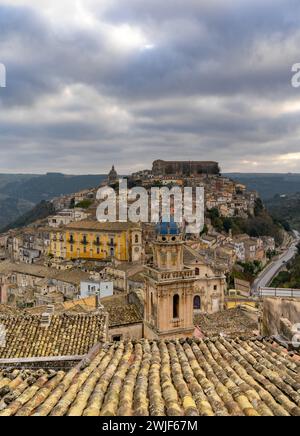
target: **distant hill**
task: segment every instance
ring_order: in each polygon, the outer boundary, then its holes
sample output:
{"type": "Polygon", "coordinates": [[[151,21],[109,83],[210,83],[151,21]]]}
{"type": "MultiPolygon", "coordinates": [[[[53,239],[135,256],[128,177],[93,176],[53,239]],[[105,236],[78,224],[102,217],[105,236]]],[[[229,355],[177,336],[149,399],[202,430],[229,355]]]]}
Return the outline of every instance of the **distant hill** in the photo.
{"type": "Polygon", "coordinates": [[[13,198],[24,199],[35,204],[43,200],[50,200],[57,196],[64,195],[77,192],[81,190],[96,187],[108,176],[102,175],[83,175],[77,176],[65,175],[58,173],[49,173],[45,175],[33,177],[28,180],[22,181],[15,181],[7,184],[1,189],[0,187],[0,192],[13,198]]]}
{"type": "Polygon", "coordinates": [[[0,174],[0,232],[10,224],[14,226],[19,222],[17,218],[21,218],[21,222],[32,219],[22,215],[28,212],[34,216],[40,212],[32,209],[41,202],[46,202],[56,197],[78,192],[82,190],[97,187],[106,179],[107,175],[66,175],[58,173],[49,173],[45,175],[0,174]]]}
{"type": "Polygon", "coordinates": [[[245,185],[251,190],[256,190],[260,195],[263,200],[270,199],[276,195],[289,194],[294,194],[300,191],[300,174],[263,174],[259,173],[255,174],[247,173],[228,173],[224,175],[245,185]]]}

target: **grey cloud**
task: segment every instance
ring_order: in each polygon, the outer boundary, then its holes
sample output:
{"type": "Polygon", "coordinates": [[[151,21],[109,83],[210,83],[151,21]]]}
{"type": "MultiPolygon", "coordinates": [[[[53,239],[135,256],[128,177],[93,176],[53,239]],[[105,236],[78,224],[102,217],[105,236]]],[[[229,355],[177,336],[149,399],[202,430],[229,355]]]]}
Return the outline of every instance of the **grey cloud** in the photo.
{"type": "Polygon", "coordinates": [[[297,103],[300,95],[290,85],[291,65],[296,62],[300,45],[299,19],[300,5],[296,0],[232,1],[167,0],[163,1],[113,0],[107,8],[104,16],[97,13],[97,8],[91,10],[100,24],[94,28],[70,28],[63,32],[52,24],[34,7],[13,7],[0,5],[0,62],[6,63],[8,75],[8,87],[0,92],[1,111],[12,117],[0,116],[0,136],[1,170],[22,170],[23,166],[30,171],[41,169],[78,172],[104,172],[113,160],[124,172],[140,166],[148,166],[156,157],[197,158],[222,160],[221,164],[226,169],[236,168],[242,161],[262,159],[265,170],[277,169],[276,157],[280,154],[297,152],[298,124],[298,112],[273,114],[272,107],[288,99],[297,103]],[[105,24],[120,26],[125,23],[142,30],[155,47],[151,50],[138,49],[121,55],[113,51],[107,42],[105,24]],[[86,90],[69,101],[62,96],[65,89],[79,83],[86,90]],[[262,102],[270,106],[265,112],[258,114],[252,111],[262,102]],[[27,112],[26,120],[13,115],[18,108],[27,112]],[[41,102],[45,102],[46,119],[37,115],[37,108],[43,114],[41,102]]]}

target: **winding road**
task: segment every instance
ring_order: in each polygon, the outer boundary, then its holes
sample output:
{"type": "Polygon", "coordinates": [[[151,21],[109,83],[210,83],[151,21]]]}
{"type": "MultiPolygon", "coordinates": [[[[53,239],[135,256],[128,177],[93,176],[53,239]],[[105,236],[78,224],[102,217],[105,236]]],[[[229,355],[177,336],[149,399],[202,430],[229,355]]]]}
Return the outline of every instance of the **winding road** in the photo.
{"type": "Polygon", "coordinates": [[[297,250],[297,245],[300,240],[300,236],[299,232],[294,230],[293,232],[295,237],[294,241],[290,246],[280,257],[276,259],[264,269],[257,279],[253,282],[252,289],[252,294],[257,295],[260,288],[267,287],[285,264],[295,257],[297,250]]]}

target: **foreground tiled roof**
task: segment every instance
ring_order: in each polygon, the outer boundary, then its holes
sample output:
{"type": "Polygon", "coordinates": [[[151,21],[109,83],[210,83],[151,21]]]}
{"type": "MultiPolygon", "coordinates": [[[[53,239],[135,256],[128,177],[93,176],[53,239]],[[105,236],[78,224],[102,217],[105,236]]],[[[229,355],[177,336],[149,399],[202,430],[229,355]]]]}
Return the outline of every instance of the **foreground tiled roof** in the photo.
{"type": "Polygon", "coordinates": [[[0,323],[6,328],[6,345],[0,348],[0,359],[10,359],[55,356],[81,356],[86,354],[92,346],[101,341],[105,340],[106,326],[106,314],[97,312],[92,314],[71,314],[65,313],[52,315],[50,326],[46,328],[41,326],[41,322],[42,316],[36,315],[6,316],[0,316],[0,323]]]}
{"type": "Polygon", "coordinates": [[[265,341],[255,340],[244,341],[219,339],[203,341],[192,340],[160,341],[135,341],[105,345],[93,358],[87,359],[68,373],[61,372],[50,375],[42,373],[29,382],[19,380],[19,374],[10,376],[0,373],[0,415],[26,415],[115,416],[140,415],[165,416],[213,416],[244,415],[249,416],[296,415],[300,416],[300,363],[277,344],[265,341]]]}
{"type": "MultiPolygon", "coordinates": [[[[40,369],[31,371],[29,370],[7,369],[9,370],[0,370],[0,415],[12,415],[19,412],[21,414],[22,405],[26,405],[27,408],[30,404],[29,400],[38,392],[41,396],[41,388],[43,388],[45,393],[47,388],[50,392],[66,375],[64,371],[57,372],[52,370],[47,370],[47,371],[40,369]]],[[[44,398],[43,396],[39,398],[44,398]]]]}

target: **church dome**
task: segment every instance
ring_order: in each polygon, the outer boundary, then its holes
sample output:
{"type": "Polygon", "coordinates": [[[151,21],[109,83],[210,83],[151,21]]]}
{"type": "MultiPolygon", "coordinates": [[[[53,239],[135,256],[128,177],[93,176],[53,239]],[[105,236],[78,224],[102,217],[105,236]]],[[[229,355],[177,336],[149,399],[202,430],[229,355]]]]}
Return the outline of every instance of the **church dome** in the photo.
{"type": "Polygon", "coordinates": [[[158,235],[164,236],[171,235],[178,235],[180,234],[180,230],[178,224],[174,221],[174,217],[172,217],[170,221],[171,222],[162,222],[158,224],[157,225],[156,230],[158,235]]]}
{"type": "Polygon", "coordinates": [[[118,177],[118,175],[115,169],[114,165],[113,165],[111,170],[108,175],[108,180],[111,182],[116,181],[118,177]]]}

